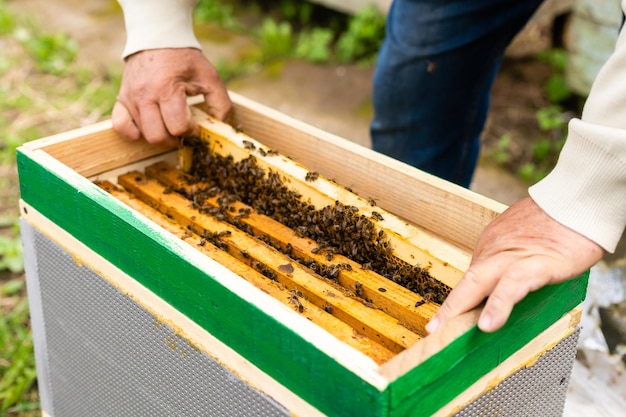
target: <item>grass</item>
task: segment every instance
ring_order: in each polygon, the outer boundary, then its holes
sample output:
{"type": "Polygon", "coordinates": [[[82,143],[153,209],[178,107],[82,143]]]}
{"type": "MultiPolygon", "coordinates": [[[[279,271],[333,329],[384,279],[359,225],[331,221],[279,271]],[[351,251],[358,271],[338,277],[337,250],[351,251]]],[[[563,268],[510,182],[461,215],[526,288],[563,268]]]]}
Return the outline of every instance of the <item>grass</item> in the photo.
{"type": "Polygon", "coordinates": [[[3,377],[0,381],[0,416],[6,416],[17,415],[25,417],[38,415],[39,408],[38,395],[35,385],[36,377],[36,371],[28,305],[23,277],[14,274],[11,279],[5,281],[0,287],[0,303],[3,311],[0,317],[0,373],[3,377]]]}
{"type": "Polygon", "coordinates": [[[90,68],[76,61],[79,51],[76,43],[68,34],[46,32],[31,18],[13,11],[4,0],[0,0],[0,42],[2,50],[0,57],[0,164],[0,417],[27,417],[40,415],[33,344],[18,223],[18,204],[19,194],[15,158],[15,148],[28,141],[95,122],[109,116],[119,87],[120,75],[90,68]]]}
{"type": "Polygon", "coordinates": [[[375,6],[367,6],[354,15],[347,15],[318,5],[297,0],[263,1],[232,0],[228,2],[213,0],[201,0],[196,9],[195,17],[197,22],[208,22],[244,35],[253,40],[259,48],[244,63],[239,59],[237,63],[217,62],[217,67],[222,70],[223,77],[227,80],[234,76],[257,70],[260,66],[252,64],[274,65],[278,62],[294,58],[317,63],[356,63],[369,66],[374,62],[384,35],[385,18],[375,6]]]}

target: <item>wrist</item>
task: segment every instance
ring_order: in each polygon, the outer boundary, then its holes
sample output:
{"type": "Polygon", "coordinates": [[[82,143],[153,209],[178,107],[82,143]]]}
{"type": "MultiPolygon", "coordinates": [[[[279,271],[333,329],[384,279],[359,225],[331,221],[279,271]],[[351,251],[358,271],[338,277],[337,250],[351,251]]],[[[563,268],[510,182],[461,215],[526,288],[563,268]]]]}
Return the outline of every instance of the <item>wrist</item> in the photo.
{"type": "Polygon", "coordinates": [[[181,0],[177,1],[167,0],[152,0],[148,1],[132,0],[117,0],[123,9],[127,36],[127,41],[122,55],[124,59],[133,54],[142,50],[168,48],[188,48],[202,49],[193,31],[193,25],[192,14],[197,0],[181,0]]]}

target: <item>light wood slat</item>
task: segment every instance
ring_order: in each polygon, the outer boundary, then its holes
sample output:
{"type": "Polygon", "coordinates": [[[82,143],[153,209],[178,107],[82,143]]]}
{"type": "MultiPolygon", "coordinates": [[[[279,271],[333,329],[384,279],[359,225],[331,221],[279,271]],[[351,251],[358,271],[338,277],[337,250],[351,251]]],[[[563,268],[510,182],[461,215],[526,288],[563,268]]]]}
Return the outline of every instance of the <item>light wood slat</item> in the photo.
{"type": "MultiPolygon", "coordinates": [[[[229,92],[234,105],[228,121],[265,145],[292,158],[310,169],[353,189],[357,194],[375,199],[380,205],[398,216],[424,228],[434,236],[441,236],[446,242],[453,242],[470,252],[483,228],[507,207],[493,200],[435,177],[415,168],[303,122],[238,94],[229,92]]],[[[442,253],[441,258],[454,262],[442,253]]]]}
{"type": "Polygon", "coordinates": [[[234,227],[189,207],[189,201],[175,193],[165,193],[165,187],[156,181],[148,178],[140,172],[132,172],[118,177],[118,183],[135,195],[166,215],[170,216],[182,225],[190,228],[200,234],[206,233],[221,234],[220,240],[228,246],[230,254],[241,261],[254,266],[256,261],[271,270],[278,281],[290,290],[294,290],[318,306],[327,309],[333,315],[354,327],[358,331],[373,339],[392,351],[397,353],[416,343],[421,338],[402,325],[394,318],[380,310],[368,307],[351,297],[346,290],[329,282],[258,239],[248,235],[234,227]]]}
{"type": "MultiPolygon", "coordinates": [[[[196,234],[191,232],[179,224],[122,189],[107,181],[97,182],[97,185],[128,206],[140,212],[148,217],[159,226],[180,238],[215,261],[227,267],[236,274],[272,297],[291,308],[295,308],[292,298],[293,294],[281,284],[266,277],[249,266],[241,262],[221,249],[204,240],[196,234]]],[[[299,314],[321,327],[343,342],[362,352],[379,364],[385,363],[393,357],[394,353],[367,337],[355,331],[352,327],[305,299],[300,297],[298,301],[302,306],[302,310],[299,314]]]]}
{"type": "MultiPolygon", "coordinates": [[[[323,252],[315,253],[316,242],[309,238],[299,237],[293,230],[268,216],[259,214],[243,203],[237,201],[229,204],[234,208],[233,212],[226,210],[225,214],[249,226],[254,236],[267,236],[273,244],[286,250],[288,241],[290,251],[295,258],[300,258],[307,262],[314,261],[319,265],[342,264],[350,265],[351,269],[340,269],[338,276],[338,282],[344,287],[360,295],[363,299],[368,299],[379,308],[397,319],[402,323],[422,335],[426,334],[424,327],[436,312],[438,308],[437,304],[427,301],[421,296],[370,270],[363,269],[361,265],[344,256],[335,253],[330,261],[323,252]],[[249,213],[242,217],[240,213],[249,213]]],[[[176,190],[183,190],[191,195],[199,184],[190,185],[185,179],[189,178],[186,174],[164,161],[145,167],[145,174],[176,190]]],[[[220,207],[216,196],[197,203],[202,206],[220,207]]]]}
{"type": "Polygon", "coordinates": [[[171,151],[172,147],[149,145],[143,140],[131,141],[123,139],[112,130],[111,121],[105,121],[94,125],[49,137],[40,144],[47,153],[70,167],[83,176],[88,177],[128,165],[135,162],[171,151]],[[72,138],[70,147],[67,142],[67,138],[72,138]]]}

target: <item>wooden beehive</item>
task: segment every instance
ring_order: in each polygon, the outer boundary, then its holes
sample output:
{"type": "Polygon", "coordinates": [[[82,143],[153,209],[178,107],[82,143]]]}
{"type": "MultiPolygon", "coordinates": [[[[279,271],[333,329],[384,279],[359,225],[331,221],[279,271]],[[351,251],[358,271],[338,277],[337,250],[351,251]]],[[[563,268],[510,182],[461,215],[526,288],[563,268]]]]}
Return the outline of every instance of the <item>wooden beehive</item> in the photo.
{"type": "Polygon", "coordinates": [[[374,225],[375,237],[404,265],[418,265],[431,282],[424,288],[438,287],[437,294],[414,292],[330,249],[240,202],[231,201],[218,217],[207,214],[206,206],[220,206],[216,196],[198,201],[181,196],[195,187],[176,166],[179,154],[174,150],[121,140],[106,122],[23,145],[18,154],[24,220],[71,253],[76,262],[90,267],[201,353],[216,359],[220,364],[297,415],[315,414],[364,416],[453,414],[507,377],[530,364],[573,333],[578,320],[577,306],[585,296],[586,277],[541,289],[518,304],[505,328],[491,335],[480,332],[475,325],[477,312],[468,313],[441,331],[426,337],[424,326],[437,310],[441,288],[454,287],[469,264],[471,249],[481,229],[504,209],[502,205],[232,94],[235,106],[229,125],[209,119],[199,106],[193,109],[203,137],[213,151],[240,161],[253,156],[257,167],[271,173],[315,210],[336,206],[359,214],[353,218],[374,225]],[[223,220],[229,216],[244,224],[248,235],[223,220]],[[330,273],[330,279],[318,277],[321,268],[330,273]]]}

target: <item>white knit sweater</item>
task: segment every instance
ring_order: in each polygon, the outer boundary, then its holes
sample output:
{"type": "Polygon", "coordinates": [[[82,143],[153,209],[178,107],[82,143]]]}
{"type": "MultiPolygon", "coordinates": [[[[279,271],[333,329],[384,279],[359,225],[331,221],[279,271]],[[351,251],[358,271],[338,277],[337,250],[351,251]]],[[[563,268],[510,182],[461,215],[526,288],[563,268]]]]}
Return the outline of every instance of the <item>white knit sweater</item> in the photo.
{"type": "MultiPolygon", "coordinates": [[[[617,41],[615,51],[604,65],[594,82],[580,119],[570,121],[567,140],[555,168],[547,177],[529,189],[529,193],[536,203],[554,219],[594,241],[610,252],[614,251],[626,224],[626,31],[622,31],[617,41]]],[[[622,0],[622,9],[626,11],[626,0],[622,0]]]]}
{"type": "MultiPolygon", "coordinates": [[[[547,177],[529,189],[530,196],[551,218],[596,242],[609,252],[613,252],[626,226],[626,30],[620,34],[614,53],[606,63],[594,83],[580,119],[570,121],[568,137],[556,167],[547,177]]],[[[193,32],[192,12],[198,0],[118,0],[124,11],[127,34],[127,42],[122,57],[126,57],[138,51],[147,49],[188,47],[201,48],[193,32]]],[[[626,12],[626,0],[622,0],[622,7],[626,12]]]]}
{"type": "Polygon", "coordinates": [[[123,9],[127,36],[127,41],[123,54],[123,58],[142,50],[162,48],[176,48],[191,47],[200,49],[200,45],[193,31],[192,12],[198,0],[117,0],[123,9]]]}

